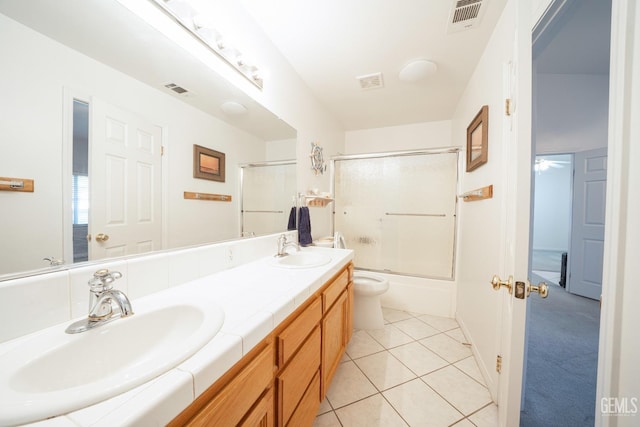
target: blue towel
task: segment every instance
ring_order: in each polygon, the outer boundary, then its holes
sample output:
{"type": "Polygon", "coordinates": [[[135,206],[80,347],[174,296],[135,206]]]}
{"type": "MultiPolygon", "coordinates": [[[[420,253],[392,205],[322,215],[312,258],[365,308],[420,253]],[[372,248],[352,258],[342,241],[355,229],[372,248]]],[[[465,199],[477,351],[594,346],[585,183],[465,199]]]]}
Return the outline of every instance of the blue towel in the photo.
{"type": "Polygon", "coordinates": [[[309,209],[308,207],[301,207],[299,211],[299,220],[298,222],[299,226],[298,230],[299,242],[301,246],[306,246],[311,244],[313,240],[311,234],[311,227],[309,209]]]}
{"type": "Polygon", "coordinates": [[[295,206],[291,208],[291,209],[289,217],[288,222],[287,230],[295,230],[296,228],[296,210],[295,206]]]}

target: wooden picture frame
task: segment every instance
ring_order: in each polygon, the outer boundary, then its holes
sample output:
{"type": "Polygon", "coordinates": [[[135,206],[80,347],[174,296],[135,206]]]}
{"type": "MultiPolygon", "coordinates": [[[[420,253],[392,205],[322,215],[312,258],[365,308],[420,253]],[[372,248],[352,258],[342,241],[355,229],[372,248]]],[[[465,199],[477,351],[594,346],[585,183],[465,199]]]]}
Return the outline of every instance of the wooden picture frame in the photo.
{"type": "Polygon", "coordinates": [[[466,171],[470,172],[484,164],[488,161],[488,106],[484,105],[467,128],[466,166],[466,171]]]}
{"type": "Polygon", "coordinates": [[[194,144],[193,178],[204,179],[221,182],[225,182],[225,155],[224,153],[194,144]]]}

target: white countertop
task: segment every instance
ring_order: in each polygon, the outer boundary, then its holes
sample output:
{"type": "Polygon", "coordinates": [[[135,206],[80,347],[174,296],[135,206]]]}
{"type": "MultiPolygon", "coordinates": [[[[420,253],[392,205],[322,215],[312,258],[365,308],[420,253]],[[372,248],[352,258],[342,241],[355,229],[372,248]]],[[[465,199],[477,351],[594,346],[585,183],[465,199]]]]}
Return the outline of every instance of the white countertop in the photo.
{"type": "MultiPolygon", "coordinates": [[[[292,312],[350,261],[354,258],[351,250],[320,248],[302,248],[303,251],[317,251],[330,255],[331,261],[327,264],[313,268],[300,269],[276,267],[271,261],[271,256],[186,283],[161,292],[179,299],[181,295],[198,295],[214,301],[225,311],[225,321],[219,333],[207,344],[192,356],[168,372],[144,384],[115,397],[66,415],[30,424],[34,426],[147,426],[163,426],[175,417],[230,368],[264,338],[292,312]]],[[[131,300],[134,311],[137,300],[131,300]]]]}

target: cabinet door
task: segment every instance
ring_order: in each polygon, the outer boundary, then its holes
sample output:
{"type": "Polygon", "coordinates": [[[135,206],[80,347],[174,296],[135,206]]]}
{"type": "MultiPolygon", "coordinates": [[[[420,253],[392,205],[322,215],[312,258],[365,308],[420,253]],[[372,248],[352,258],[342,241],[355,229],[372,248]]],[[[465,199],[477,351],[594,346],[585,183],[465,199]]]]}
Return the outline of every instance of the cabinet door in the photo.
{"type": "Polygon", "coordinates": [[[292,357],[290,362],[282,372],[277,376],[278,398],[278,423],[285,426],[298,405],[317,371],[320,367],[321,361],[321,335],[320,328],[316,326],[315,330],[308,338],[297,353],[292,357]]]}
{"type": "Polygon", "coordinates": [[[312,425],[316,417],[320,404],[320,371],[318,370],[312,381],[303,396],[298,406],[286,425],[288,427],[308,426],[312,425]]]}
{"type": "Polygon", "coordinates": [[[338,298],[335,304],[329,310],[323,319],[322,326],[323,345],[322,352],[322,398],[324,398],[330,382],[340,362],[340,360],[345,350],[349,335],[348,333],[349,317],[349,304],[348,291],[344,291],[338,298]]]}
{"type": "Polygon", "coordinates": [[[256,404],[246,417],[239,425],[241,427],[271,427],[275,426],[274,412],[274,393],[273,388],[270,388],[260,400],[256,404]]]}

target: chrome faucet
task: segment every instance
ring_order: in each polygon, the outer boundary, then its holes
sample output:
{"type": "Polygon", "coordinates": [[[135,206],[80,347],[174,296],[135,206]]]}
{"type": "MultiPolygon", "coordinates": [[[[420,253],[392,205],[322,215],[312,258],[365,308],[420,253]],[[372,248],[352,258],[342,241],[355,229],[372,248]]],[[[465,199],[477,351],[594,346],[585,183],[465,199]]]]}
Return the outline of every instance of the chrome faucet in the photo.
{"type": "Polygon", "coordinates": [[[300,251],[300,246],[298,242],[293,241],[287,242],[287,240],[286,235],[283,234],[279,236],[277,244],[278,244],[278,250],[276,255],[274,256],[279,257],[283,257],[288,255],[287,251],[286,253],[286,248],[290,246],[295,247],[296,251],[300,251]]]}
{"type": "Polygon", "coordinates": [[[125,294],[121,291],[113,289],[113,282],[122,277],[121,273],[116,271],[111,272],[107,269],[102,269],[95,272],[92,279],[87,282],[90,288],[89,305],[89,313],[87,318],[73,323],[64,331],[69,334],[82,332],[99,326],[122,317],[126,317],[134,314],[129,300],[125,294]]]}

